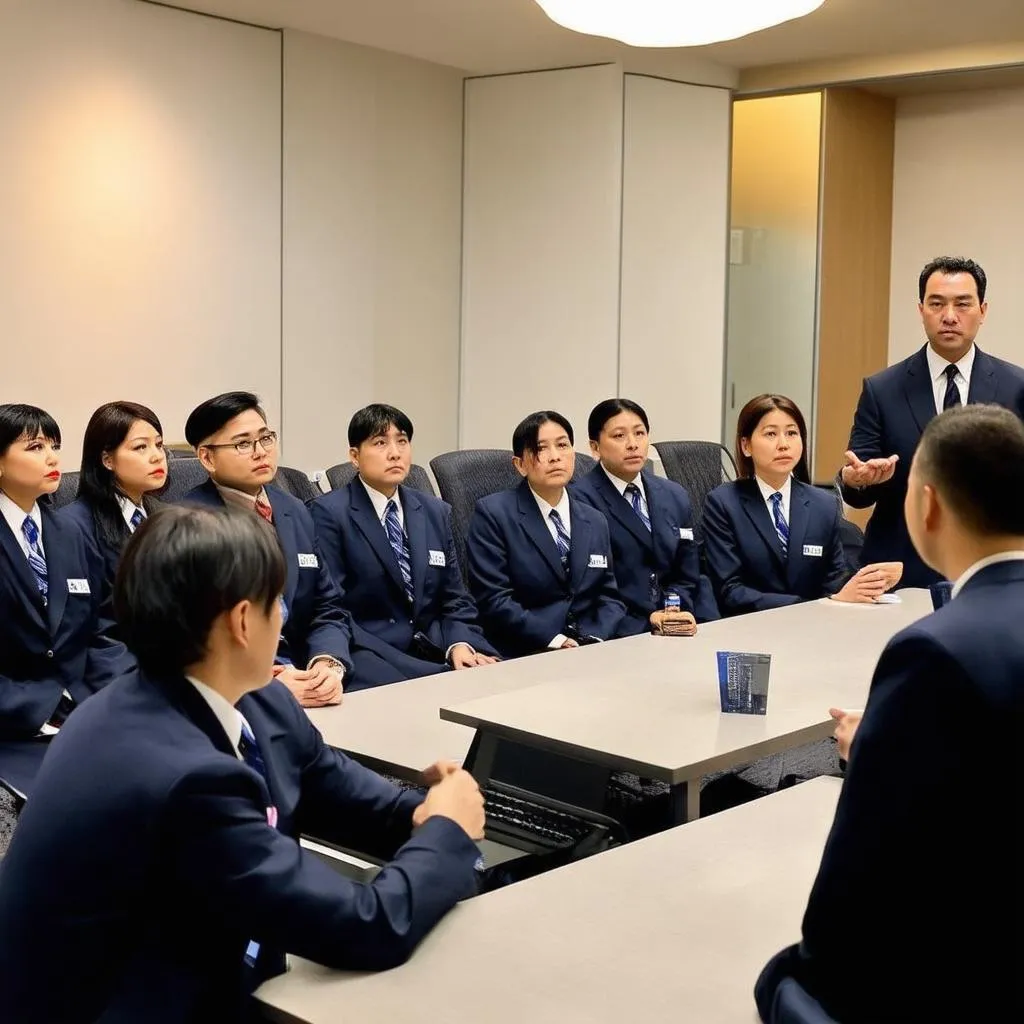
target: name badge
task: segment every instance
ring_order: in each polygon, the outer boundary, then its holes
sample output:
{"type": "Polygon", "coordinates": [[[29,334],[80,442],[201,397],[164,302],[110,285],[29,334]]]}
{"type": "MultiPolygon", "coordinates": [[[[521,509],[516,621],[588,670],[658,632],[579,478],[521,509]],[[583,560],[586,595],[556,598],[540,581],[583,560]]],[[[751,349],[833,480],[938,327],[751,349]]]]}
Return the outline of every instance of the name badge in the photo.
{"type": "Polygon", "coordinates": [[[694,540],[694,532],[692,528],[679,528],[679,536],[681,540],[692,541],[694,540]]]}
{"type": "Polygon", "coordinates": [[[607,557],[600,554],[590,554],[588,564],[588,568],[597,568],[604,569],[608,567],[607,557]]]}
{"type": "Polygon", "coordinates": [[[429,550],[428,555],[428,565],[434,567],[446,567],[446,556],[444,551],[429,550]]]}
{"type": "Polygon", "coordinates": [[[823,557],[823,547],[819,545],[804,545],[803,550],[803,555],[806,557],[823,557]]]}
{"type": "Polygon", "coordinates": [[[68,590],[69,594],[91,594],[90,584],[88,579],[73,579],[69,578],[67,581],[68,590]]]}
{"type": "Polygon", "coordinates": [[[300,568],[319,568],[319,564],[317,556],[311,553],[298,553],[298,564],[300,568]]]}

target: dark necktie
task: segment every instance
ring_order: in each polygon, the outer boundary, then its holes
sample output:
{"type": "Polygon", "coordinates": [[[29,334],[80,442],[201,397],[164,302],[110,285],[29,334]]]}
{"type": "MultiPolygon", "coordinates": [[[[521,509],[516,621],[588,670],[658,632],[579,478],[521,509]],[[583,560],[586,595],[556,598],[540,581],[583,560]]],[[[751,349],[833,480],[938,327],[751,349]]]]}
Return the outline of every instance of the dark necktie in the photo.
{"type": "Polygon", "coordinates": [[[549,517],[555,529],[555,539],[556,545],[563,568],[567,573],[569,568],[570,543],[570,538],[569,534],[566,530],[562,519],[557,510],[553,509],[549,512],[549,517]]]}
{"type": "Polygon", "coordinates": [[[129,525],[130,530],[133,534],[145,519],[145,516],[141,509],[136,507],[133,512],[130,518],[129,525]]]}
{"type": "Polygon", "coordinates": [[[944,411],[961,405],[961,394],[955,378],[959,368],[954,364],[949,364],[944,371],[947,378],[947,384],[942,407],[944,411]]]}
{"type": "Polygon", "coordinates": [[[238,748],[244,762],[261,776],[267,785],[268,793],[270,786],[266,766],[254,735],[247,723],[243,719],[241,734],[239,740],[238,748]]]}
{"type": "Polygon", "coordinates": [[[648,515],[644,512],[639,488],[635,483],[631,483],[626,486],[625,491],[628,498],[634,511],[640,519],[647,530],[651,532],[651,523],[648,515]]]}
{"type": "Polygon", "coordinates": [[[408,541],[398,517],[397,503],[392,499],[386,504],[384,523],[386,533],[400,570],[403,582],[403,586],[407,599],[411,604],[414,600],[414,592],[411,569],[411,562],[408,541]]]}
{"type": "Polygon", "coordinates": [[[779,492],[775,492],[770,496],[773,508],[772,510],[775,528],[778,536],[781,543],[783,555],[786,556],[788,552],[789,528],[784,515],[782,507],[783,495],[779,492]]]}
{"type": "Polygon", "coordinates": [[[22,525],[22,531],[28,546],[28,562],[35,578],[37,587],[45,602],[48,594],[48,575],[46,561],[40,543],[39,529],[31,516],[26,516],[22,525]]]}

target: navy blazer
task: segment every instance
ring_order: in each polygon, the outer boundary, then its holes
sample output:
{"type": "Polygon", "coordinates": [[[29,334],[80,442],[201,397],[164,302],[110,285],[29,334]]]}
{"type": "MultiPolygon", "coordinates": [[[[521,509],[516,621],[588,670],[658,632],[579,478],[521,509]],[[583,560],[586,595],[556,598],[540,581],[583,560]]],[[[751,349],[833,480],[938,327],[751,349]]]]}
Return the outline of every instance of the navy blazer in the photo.
{"type": "Polygon", "coordinates": [[[730,615],[759,611],[826,597],[839,591],[849,575],[844,559],[840,531],[841,510],[832,495],[793,478],[790,498],[788,555],[784,557],[774,522],[755,479],[749,478],[722,484],[709,494],[704,507],[703,520],[707,566],[723,614],[730,615]]]}
{"type": "Polygon", "coordinates": [[[104,594],[110,594],[123,548],[131,534],[127,525],[122,522],[123,530],[120,535],[119,543],[115,545],[101,541],[98,532],[91,504],[83,498],[79,498],[55,512],[58,518],[73,524],[81,531],[86,542],[103,566],[104,594]]]}
{"type": "Polygon", "coordinates": [[[847,1024],[887,1021],[1006,1021],[1024,1019],[1024,1000],[1019,982],[1019,912],[1024,903],[1024,834],[1020,823],[1021,731],[1024,724],[1024,637],[1020,614],[1024,603],[1024,560],[991,565],[970,579],[951,603],[893,637],[880,657],[861,724],[856,733],[837,811],[803,921],[803,942],[775,957],[758,982],[757,997],[764,1019],[769,1021],[774,992],[782,978],[793,976],[835,1019],[847,1024]]]}
{"type": "Polygon", "coordinates": [[[103,602],[103,572],[99,561],[89,549],[77,528],[64,521],[41,502],[42,544],[47,564],[49,597],[45,605],[20,543],[0,515],[0,778],[27,796],[50,741],[37,737],[41,726],[50,719],[66,689],[77,704],[134,667],[134,660],[125,647],[112,637],[113,623],[103,602]]]}
{"type": "Polygon", "coordinates": [[[672,592],[679,596],[681,609],[692,613],[700,623],[720,618],[708,580],[701,577],[698,543],[694,539],[692,510],[688,494],[682,486],[645,470],[641,475],[652,527],[649,531],[599,463],[595,468],[569,487],[576,497],[604,514],[608,523],[619,595],[628,610],[619,628],[620,637],[650,631],[650,613],[663,608],[665,593],[672,592]]]}
{"type": "MultiPolygon", "coordinates": [[[[926,357],[927,345],[912,356],[864,380],[848,446],[861,460],[899,455],[894,475],[887,483],[859,490],[843,485],[843,499],[854,508],[875,507],[866,529],[861,564],[885,561],[903,561],[902,586],[924,588],[941,577],[922,562],[908,535],[903,509],[911,461],[925,426],[936,414],[933,386],[926,357]]],[[[992,403],[1004,406],[1024,420],[1024,369],[976,349],[967,402],[972,403],[992,403]]]]}
{"type": "MultiPolygon", "coordinates": [[[[278,651],[278,660],[290,662],[304,670],[312,657],[329,655],[341,662],[349,673],[352,667],[350,648],[352,632],[350,619],[317,545],[313,521],[307,508],[300,500],[272,485],[266,485],[265,491],[273,512],[273,525],[284,553],[287,569],[284,597],[288,612],[278,651]]],[[[219,507],[225,503],[211,478],[187,493],[181,502],[219,507]]]]}
{"type": "Polygon", "coordinates": [[[22,1024],[138,1024],[241,1020],[246,993],[283,966],[283,953],[293,953],[336,968],[374,970],[397,966],[455,902],[474,893],[478,848],[452,819],[433,817],[411,835],[411,815],[423,794],[400,789],[329,747],[282,684],[275,682],[242,698],[237,705],[255,735],[270,783],[239,758],[205,699],[182,677],[158,681],[139,673],[110,687],[74,714],[53,744],[5,861],[0,896],[0,980],[4,1018],[22,1024]],[[394,860],[370,884],[348,881],[298,846],[300,833],[394,860]],[[254,969],[243,962],[250,939],[261,946],[254,969]],[[270,807],[276,808],[277,827],[268,822],[270,807]]]}
{"type": "Polygon", "coordinates": [[[422,632],[436,649],[441,660],[451,645],[465,642],[483,654],[496,655],[478,624],[476,609],[464,585],[454,546],[450,507],[439,499],[402,486],[398,490],[409,545],[414,597],[410,608],[397,559],[363,483],[357,476],[347,485],[317,498],[309,505],[321,551],[356,625],[386,645],[409,654],[415,633],[422,632]]]}
{"type": "Polygon", "coordinates": [[[525,478],[518,487],[486,496],[477,502],[466,541],[470,585],[486,633],[508,657],[544,651],[555,636],[572,631],[604,640],[616,637],[625,610],[616,585],[608,524],[602,514],[569,494],[571,543],[569,573],[564,572],[555,542],[525,478]]]}

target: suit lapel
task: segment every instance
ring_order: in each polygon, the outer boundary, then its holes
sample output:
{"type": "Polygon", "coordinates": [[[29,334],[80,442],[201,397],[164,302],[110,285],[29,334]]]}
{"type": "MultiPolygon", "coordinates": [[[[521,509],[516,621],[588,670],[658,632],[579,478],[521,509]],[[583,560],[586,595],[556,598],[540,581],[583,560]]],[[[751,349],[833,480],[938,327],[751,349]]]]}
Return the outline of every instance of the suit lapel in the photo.
{"type": "MultiPolygon", "coordinates": [[[[540,510],[527,482],[520,484],[517,494],[517,500],[522,528],[544,559],[558,580],[564,583],[565,575],[554,539],[541,515],[540,510]]],[[[570,531],[574,525],[570,523],[570,531]]]]}
{"type": "Polygon", "coordinates": [[[973,404],[992,403],[996,402],[998,381],[993,360],[984,353],[976,349],[967,402],[973,404]]]}
{"type": "MultiPolygon", "coordinates": [[[[22,592],[22,598],[26,600],[41,629],[48,630],[48,624],[41,594],[38,589],[35,578],[17,538],[12,533],[5,519],[0,515],[0,547],[10,564],[12,575],[22,592]]],[[[46,543],[44,538],[44,549],[46,543]]]]}
{"type": "Polygon", "coordinates": [[[904,392],[913,416],[920,430],[923,431],[928,422],[936,415],[934,392],[924,347],[907,361],[904,382],[904,392]]]}
{"type": "MultiPolygon", "coordinates": [[[[593,470],[595,481],[609,514],[624,527],[644,546],[650,549],[653,544],[651,531],[648,531],[626,497],[618,491],[603,469],[600,465],[593,470]]],[[[651,495],[651,491],[645,478],[644,485],[648,503],[648,512],[653,525],[654,519],[651,495]]]]}
{"type": "Polygon", "coordinates": [[[780,565],[784,565],[781,544],[769,511],[755,480],[751,479],[745,481],[741,492],[741,500],[746,514],[764,541],[769,550],[780,565]]]}
{"type": "Polygon", "coordinates": [[[414,593],[414,608],[418,609],[422,603],[428,565],[428,550],[426,517],[421,501],[408,489],[400,488],[400,494],[406,531],[409,543],[414,593]]]}
{"type": "Polygon", "coordinates": [[[592,532],[590,524],[581,514],[581,504],[570,498],[570,545],[569,570],[570,587],[574,591],[578,588],[589,566],[589,557],[591,553],[591,540],[592,532]]]}
{"type": "Polygon", "coordinates": [[[806,491],[806,486],[794,479],[791,484],[788,551],[787,560],[787,577],[790,585],[794,586],[798,575],[804,563],[803,554],[803,547],[809,523],[810,511],[809,513],[810,498],[806,491]]]}
{"type": "Polygon", "coordinates": [[[71,569],[70,546],[73,540],[54,516],[42,512],[43,527],[42,542],[47,566],[48,592],[47,615],[51,636],[56,637],[65,609],[68,598],[68,580],[71,569]]]}
{"type": "Polygon", "coordinates": [[[271,487],[266,487],[265,492],[273,512],[273,525],[277,533],[286,562],[286,581],[284,599],[289,608],[292,606],[298,583],[298,547],[295,524],[289,511],[284,507],[284,503],[271,487]]]}
{"type": "Polygon", "coordinates": [[[357,476],[348,485],[350,492],[350,513],[353,523],[369,544],[400,593],[404,596],[405,591],[400,568],[383,526],[379,519],[362,482],[357,476]]]}

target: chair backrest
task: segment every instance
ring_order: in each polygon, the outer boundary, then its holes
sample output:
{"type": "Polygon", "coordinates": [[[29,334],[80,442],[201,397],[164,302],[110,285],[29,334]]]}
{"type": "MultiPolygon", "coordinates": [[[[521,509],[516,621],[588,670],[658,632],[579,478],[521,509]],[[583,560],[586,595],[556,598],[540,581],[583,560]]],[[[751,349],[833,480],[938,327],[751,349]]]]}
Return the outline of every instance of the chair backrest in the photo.
{"type": "Polygon", "coordinates": [[[50,501],[51,507],[58,509],[72,503],[77,496],[80,475],[79,471],[69,471],[62,474],[57,490],[51,496],[50,501]]]}
{"type": "MultiPolygon", "coordinates": [[[[404,484],[410,488],[433,496],[437,495],[429,474],[425,468],[414,463],[410,469],[409,475],[404,484]]],[[[355,467],[349,461],[330,467],[325,473],[332,489],[338,489],[347,485],[356,475],[355,467]]]]}
{"type": "Polygon", "coordinates": [[[273,481],[274,485],[289,493],[305,503],[317,497],[322,493],[317,485],[312,482],[305,473],[300,470],[283,466],[279,466],[273,481]]]}
{"type": "Polygon", "coordinates": [[[591,455],[579,452],[575,453],[575,466],[572,481],[576,481],[591,471],[597,464],[597,460],[591,455]]]}
{"type": "Polygon", "coordinates": [[[155,496],[161,500],[170,503],[178,502],[193,488],[203,483],[208,479],[208,475],[198,458],[174,458],[168,460],[168,480],[164,489],[155,496]]]}
{"type": "Polygon", "coordinates": [[[709,492],[716,487],[736,477],[736,465],[727,448],[717,442],[705,441],[661,441],[654,444],[662,463],[666,477],[682,485],[689,494],[693,508],[695,540],[702,541],[702,519],[704,503],[709,492]]]}
{"type": "Polygon", "coordinates": [[[809,993],[792,977],[786,977],[780,983],[775,993],[767,1020],[772,1024],[838,1024],[809,993]]]}

